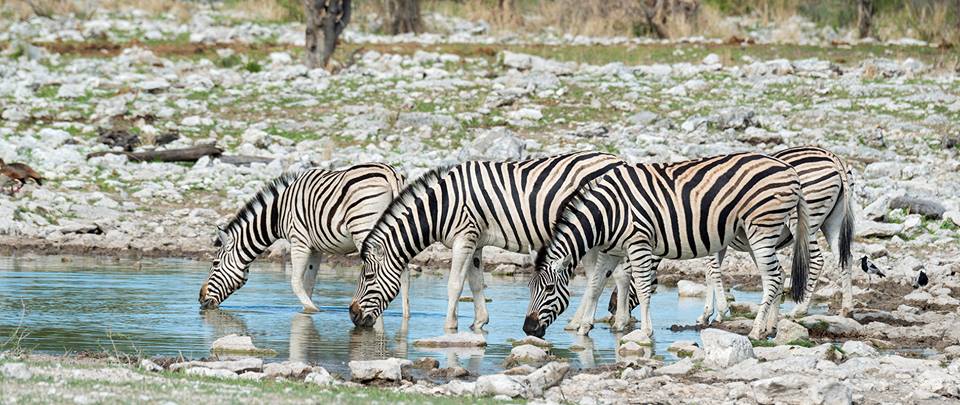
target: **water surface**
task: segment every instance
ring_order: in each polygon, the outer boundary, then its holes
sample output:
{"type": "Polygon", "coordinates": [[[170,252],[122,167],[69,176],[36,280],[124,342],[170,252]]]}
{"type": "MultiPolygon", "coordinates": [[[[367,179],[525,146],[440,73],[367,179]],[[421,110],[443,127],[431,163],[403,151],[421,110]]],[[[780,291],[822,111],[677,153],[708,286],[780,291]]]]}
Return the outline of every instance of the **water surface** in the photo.
{"type": "MultiPolygon", "coordinates": [[[[146,259],[141,263],[125,260],[72,257],[29,256],[0,258],[0,345],[17,332],[26,334],[20,345],[29,350],[51,353],[87,351],[118,351],[192,358],[205,357],[213,340],[233,332],[252,336],[256,346],[275,350],[278,354],[267,361],[296,360],[320,364],[332,370],[344,373],[349,360],[400,357],[414,359],[426,356],[438,358],[443,366],[461,365],[475,372],[489,373],[502,370],[501,363],[512,347],[508,340],[523,338],[522,325],[529,296],[526,277],[486,277],[490,324],[485,328],[488,345],[485,349],[443,351],[413,347],[414,340],[443,334],[447,290],[445,277],[425,274],[412,278],[411,319],[403,322],[398,299],[386,310],[382,328],[354,328],[346,311],[356,284],[357,269],[321,269],[313,297],[322,312],[305,315],[290,288],[289,273],[278,264],[254,264],[247,284],[224,303],[220,310],[200,311],[197,301],[198,289],[208,270],[208,264],[194,261],[169,259],[146,259]]],[[[555,353],[584,368],[614,362],[616,341],[620,335],[611,333],[606,324],[598,324],[587,338],[562,330],[573,313],[586,283],[578,276],[572,289],[576,295],[571,306],[548,331],[545,337],[556,346],[555,353]],[[576,352],[567,350],[573,343],[588,349],[576,352]]],[[[693,324],[703,308],[703,299],[678,297],[675,289],[661,286],[651,301],[655,340],[654,353],[673,361],[674,357],[665,350],[675,340],[699,340],[695,331],[670,332],[671,324],[693,324]]],[[[461,302],[459,308],[460,331],[468,330],[473,318],[473,303],[461,302]]],[[[734,291],[737,300],[759,301],[759,293],[734,291]]],[[[605,289],[597,315],[604,316],[610,288],[605,289]]]]}

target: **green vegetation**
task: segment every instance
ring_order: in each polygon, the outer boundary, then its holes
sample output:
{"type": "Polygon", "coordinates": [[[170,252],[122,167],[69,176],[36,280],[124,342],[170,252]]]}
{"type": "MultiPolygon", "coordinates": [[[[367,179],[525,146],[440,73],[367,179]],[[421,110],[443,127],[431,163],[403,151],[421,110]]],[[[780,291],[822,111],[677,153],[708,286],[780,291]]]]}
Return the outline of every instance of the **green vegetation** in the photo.
{"type": "Polygon", "coordinates": [[[810,340],[806,338],[799,338],[801,339],[796,339],[789,342],[786,344],[789,345],[800,346],[808,348],[811,347],[816,346],[816,343],[815,343],[810,340]]]}
{"type": "Polygon", "coordinates": [[[773,347],[777,345],[771,340],[764,339],[760,340],[750,339],[751,343],[753,347],[773,347]]]}

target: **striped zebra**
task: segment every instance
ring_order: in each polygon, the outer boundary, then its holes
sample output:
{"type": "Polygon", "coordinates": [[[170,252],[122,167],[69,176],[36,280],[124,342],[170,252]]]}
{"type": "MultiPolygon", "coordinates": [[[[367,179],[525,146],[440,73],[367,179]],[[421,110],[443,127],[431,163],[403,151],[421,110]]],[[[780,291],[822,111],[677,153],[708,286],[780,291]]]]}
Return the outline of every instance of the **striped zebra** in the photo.
{"type": "MultiPolygon", "coordinates": [[[[481,270],[482,246],[496,246],[513,252],[531,252],[544,244],[549,236],[551,227],[564,201],[583,185],[623,162],[615,156],[596,152],[581,152],[524,161],[509,162],[469,161],[451,167],[432,170],[408,186],[393,202],[371,231],[361,250],[363,269],[350,310],[351,318],[356,325],[367,326],[377,319],[397,293],[399,277],[411,259],[432,243],[439,242],[452,249],[452,261],[448,284],[448,305],[445,326],[446,330],[455,330],[457,326],[457,303],[462,292],[465,278],[469,277],[475,308],[474,329],[482,328],[488,321],[481,270]]],[[[595,264],[587,261],[586,266],[602,268],[604,274],[617,264],[597,257],[595,264]]]]}
{"type": "MultiPolygon", "coordinates": [[[[838,254],[842,288],[841,316],[848,316],[852,309],[851,265],[852,261],[851,247],[854,231],[854,214],[852,208],[851,172],[839,157],[824,149],[813,147],[795,147],[776,152],[772,156],[782,160],[793,167],[799,174],[802,184],[802,191],[809,209],[809,226],[812,233],[822,231],[833,252],[838,254]]],[[[725,252],[721,251],[709,258],[709,268],[706,273],[707,289],[704,312],[697,321],[699,325],[707,325],[714,312],[714,300],[716,304],[717,321],[721,321],[728,308],[720,271],[725,252]]],[[[824,263],[822,254],[816,238],[810,238],[810,249],[811,258],[809,276],[804,295],[805,299],[797,304],[792,315],[799,316],[806,314],[824,263]]],[[[628,313],[640,303],[631,283],[628,313]]],[[[617,297],[615,289],[607,306],[611,314],[615,313],[617,297]]],[[[785,247],[789,240],[781,244],[778,249],[785,247]]],[[[733,244],[735,248],[745,243],[741,242],[733,244]]]]}
{"type": "MultiPolygon", "coordinates": [[[[200,288],[199,299],[202,308],[215,308],[246,282],[250,263],[276,240],[282,238],[290,241],[293,272],[291,280],[292,288],[307,313],[319,310],[311,298],[322,254],[347,254],[356,252],[380,215],[401,189],[402,177],[388,165],[371,163],[334,171],[313,168],[299,173],[286,173],[269,183],[245,204],[227,225],[219,229],[215,245],[219,248],[212,263],[210,274],[200,288]]],[[[409,313],[408,297],[404,287],[403,311],[406,317],[409,313]]]]}
{"type": "MultiPolygon", "coordinates": [[[[780,295],[783,287],[782,270],[776,255],[776,248],[784,238],[783,226],[789,226],[791,214],[796,210],[797,218],[794,228],[793,297],[799,301],[803,296],[809,265],[809,248],[808,210],[801,191],[800,177],[792,167],[778,159],[755,153],[741,153],[674,163],[627,165],[618,167],[587,186],[565,204],[549,242],[538,253],[535,276],[531,280],[531,299],[523,328],[527,334],[542,336],[547,328],[569,304],[569,283],[575,266],[588,251],[600,248],[602,253],[627,258],[623,273],[631,277],[639,292],[642,324],[641,331],[649,337],[652,332],[649,303],[654,271],[662,258],[689,259],[713,255],[741,239],[749,242],[743,248],[752,251],[763,281],[763,298],[750,337],[760,338],[776,324],[779,305],[770,306],[780,295]]],[[[626,302],[621,301],[614,326],[622,329],[627,322],[626,302]]],[[[626,289],[627,280],[620,276],[617,281],[622,290],[626,289]]]]}

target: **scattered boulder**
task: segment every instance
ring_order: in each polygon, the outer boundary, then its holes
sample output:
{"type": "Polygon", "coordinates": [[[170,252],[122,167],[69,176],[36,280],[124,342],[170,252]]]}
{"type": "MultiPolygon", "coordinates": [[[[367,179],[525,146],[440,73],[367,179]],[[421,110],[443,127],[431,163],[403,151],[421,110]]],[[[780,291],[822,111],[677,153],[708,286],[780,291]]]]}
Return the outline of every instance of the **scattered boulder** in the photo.
{"type": "Polygon", "coordinates": [[[548,348],[552,347],[552,344],[545,340],[541,338],[534,336],[528,335],[521,339],[515,340],[511,342],[513,346],[527,345],[531,345],[544,348],[548,348]]]}
{"type": "Polygon", "coordinates": [[[138,366],[145,371],[156,372],[161,372],[165,369],[156,363],[149,359],[142,359],[138,366]]]}
{"type": "Polygon", "coordinates": [[[410,360],[395,358],[381,360],[351,361],[347,364],[351,372],[351,380],[363,383],[375,381],[398,382],[409,375],[409,369],[413,364],[410,360]]]}
{"type": "Polygon", "coordinates": [[[619,342],[622,345],[628,342],[632,342],[638,345],[643,346],[652,346],[652,341],[650,337],[645,334],[639,329],[636,329],[620,338],[619,342]]]}
{"type": "Polygon", "coordinates": [[[788,319],[781,319],[777,325],[777,333],[774,339],[774,343],[778,345],[783,345],[797,340],[809,338],[809,332],[805,327],[788,319]]]}
{"type": "Polygon", "coordinates": [[[703,343],[705,352],[704,365],[711,368],[720,369],[729,367],[749,358],[755,357],[751,342],[747,337],[718,329],[703,329],[700,335],[703,343]]]}
{"type": "Polygon", "coordinates": [[[0,366],[0,374],[5,378],[21,380],[26,380],[32,378],[33,374],[26,364],[22,363],[8,363],[0,366]]]}
{"type": "Polygon", "coordinates": [[[851,340],[846,342],[841,346],[841,350],[846,357],[875,357],[878,355],[878,351],[874,347],[867,343],[860,341],[851,340]]]}
{"type": "Polygon", "coordinates": [[[204,367],[193,367],[186,369],[185,373],[189,375],[194,375],[206,377],[222,378],[227,379],[235,379],[239,378],[238,373],[225,369],[215,369],[204,367]]]}
{"type": "Polygon", "coordinates": [[[526,376],[524,380],[526,385],[525,395],[530,398],[542,396],[546,390],[560,383],[571,367],[567,362],[552,362],[547,364],[526,376]]]}
{"type": "Polygon", "coordinates": [[[514,347],[511,351],[509,356],[504,361],[504,366],[507,367],[514,365],[525,364],[536,364],[541,363],[547,360],[548,356],[547,352],[539,347],[527,344],[514,347]]]}
{"type": "Polygon", "coordinates": [[[312,367],[302,362],[287,361],[279,363],[272,363],[266,364],[263,368],[264,374],[269,378],[275,378],[279,377],[286,378],[299,378],[306,375],[312,371],[312,367]]]}
{"type": "Polygon", "coordinates": [[[429,371],[428,375],[433,378],[442,379],[446,380],[460,378],[470,375],[469,371],[463,367],[455,366],[456,367],[438,368],[429,371]]]}
{"type": "Polygon", "coordinates": [[[171,364],[168,370],[175,371],[197,367],[218,370],[227,370],[236,373],[241,373],[247,371],[261,371],[263,368],[263,359],[249,357],[235,360],[213,361],[190,361],[171,364]]]}
{"type": "Polygon", "coordinates": [[[890,238],[901,232],[904,228],[902,224],[892,223],[883,223],[871,221],[861,221],[856,225],[855,232],[857,238],[890,238]]]}
{"type": "Polygon", "coordinates": [[[431,338],[419,339],[414,341],[414,346],[425,347],[445,348],[450,347],[482,347],[486,346],[486,341],[483,335],[475,333],[465,332],[453,333],[431,338]]]}
{"type": "Polygon", "coordinates": [[[695,365],[694,361],[690,358],[684,358],[674,363],[657,369],[655,370],[656,374],[663,375],[683,375],[689,373],[693,369],[695,365]]]}
{"type": "Polygon", "coordinates": [[[858,336],[862,330],[862,326],[856,321],[849,318],[833,315],[811,315],[798,320],[798,322],[807,328],[807,329],[816,333],[824,333],[835,336],[858,336]]]}
{"type": "Polygon", "coordinates": [[[506,370],[502,374],[509,375],[527,375],[538,369],[527,364],[523,364],[506,370]]]}
{"type": "Polygon", "coordinates": [[[231,334],[220,338],[213,342],[211,346],[211,351],[215,353],[255,354],[270,355],[276,355],[275,351],[268,349],[262,349],[255,347],[250,336],[243,336],[231,334]]]}
{"type": "Polygon", "coordinates": [[[679,340],[671,343],[667,350],[667,351],[675,353],[679,357],[690,357],[694,355],[698,350],[701,350],[700,346],[694,341],[689,341],[679,340]]]}
{"type": "Polygon", "coordinates": [[[505,127],[494,127],[479,133],[472,142],[464,146],[460,151],[458,157],[460,161],[475,160],[521,160],[525,155],[526,144],[510,130],[505,127]]]}
{"type": "Polygon", "coordinates": [[[305,377],[304,382],[311,384],[322,385],[330,385],[335,383],[336,381],[333,377],[328,371],[321,367],[313,367],[313,371],[305,377]]]}
{"type": "Polygon", "coordinates": [[[502,395],[512,398],[522,396],[525,392],[525,387],[519,380],[520,377],[514,377],[501,374],[493,374],[479,377],[476,382],[474,393],[477,396],[497,396],[502,395]]]}
{"type": "Polygon", "coordinates": [[[908,196],[900,196],[891,200],[889,204],[889,209],[904,209],[911,213],[921,215],[928,218],[937,219],[941,218],[947,209],[940,203],[936,201],[908,196]]]}
{"type": "Polygon", "coordinates": [[[423,357],[418,359],[413,362],[412,367],[416,369],[426,370],[430,370],[435,369],[439,367],[439,362],[437,359],[429,357],[423,357]]]}

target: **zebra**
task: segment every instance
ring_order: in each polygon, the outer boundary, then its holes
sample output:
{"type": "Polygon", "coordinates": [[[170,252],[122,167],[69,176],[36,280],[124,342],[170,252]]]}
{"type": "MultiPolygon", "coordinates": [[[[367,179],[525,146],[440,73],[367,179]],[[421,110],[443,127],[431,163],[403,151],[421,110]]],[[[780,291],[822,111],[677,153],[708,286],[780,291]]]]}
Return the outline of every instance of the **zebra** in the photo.
{"type": "MultiPolygon", "coordinates": [[[[376,220],[401,189],[402,176],[387,164],[369,163],[334,171],[316,168],[294,173],[286,173],[271,181],[250,199],[224,227],[219,227],[215,245],[218,249],[212,262],[210,274],[200,287],[199,300],[202,308],[216,308],[228,297],[246,283],[250,263],[277,239],[284,238],[290,242],[293,267],[291,286],[306,312],[315,312],[319,310],[311,298],[322,253],[331,254],[349,254],[357,251],[376,220]]],[[[403,290],[403,312],[405,317],[409,315],[406,277],[403,290]]]]}
{"type": "MultiPolygon", "coordinates": [[[[852,207],[851,170],[838,156],[827,150],[815,147],[795,147],[776,152],[771,155],[791,165],[800,175],[803,193],[810,213],[809,224],[811,232],[822,231],[833,252],[838,254],[842,288],[841,316],[849,316],[853,307],[851,273],[852,258],[851,247],[854,231],[854,213],[852,207]]],[[[713,304],[716,299],[717,320],[721,321],[728,308],[720,271],[725,250],[709,258],[709,268],[706,273],[707,289],[704,312],[696,322],[700,325],[707,325],[714,312],[713,304]]],[[[809,276],[804,295],[805,299],[796,305],[791,315],[795,317],[806,314],[823,266],[823,258],[816,238],[810,238],[811,258],[809,276]]],[[[634,287],[631,283],[628,313],[639,304],[634,287]]],[[[608,305],[608,312],[615,313],[618,292],[615,288],[608,305]]],[[[787,243],[782,243],[778,249],[785,247],[787,243]]]]}
{"type": "MultiPolygon", "coordinates": [[[[531,252],[544,244],[549,236],[549,231],[564,201],[583,185],[624,162],[616,156],[597,152],[580,152],[523,161],[498,162],[490,161],[470,161],[429,171],[404,189],[372,229],[361,250],[363,268],[350,310],[350,317],[357,326],[368,326],[374,322],[397,293],[398,278],[411,258],[437,240],[452,249],[452,261],[448,284],[448,305],[445,324],[445,330],[457,330],[457,303],[463,288],[464,278],[469,278],[475,309],[473,329],[479,330],[488,322],[489,316],[486,310],[481,267],[482,246],[496,246],[513,252],[531,252]]],[[[606,272],[617,264],[592,255],[585,263],[589,267],[597,267],[606,272]]]]}
{"type": "MultiPolygon", "coordinates": [[[[574,267],[590,249],[601,249],[600,253],[627,258],[623,276],[615,277],[622,291],[626,291],[627,274],[638,287],[641,305],[642,333],[649,337],[653,330],[648,309],[654,270],[662,258],[689,259],[715,254],[739,240],[747,241],[741,248],[752,252],[763,279],[764,295],[750,337],[759,339],[777,322],[778,305],[770,306],[783,290],[782,271],[776,255],[776,247],[784,238],[782,228],[789,225],[791,213],[797,211],[794,228],[793,295],[798,302],[803,297],[809,264],[808,210],[802,194],[800,177],[792,167],[778,159],[758,153],[737,153],[674,163],[624,165],[614,169],[590,184],[568,201],[558,219],[549,242],[539,250],[535,265],[536,272],[530,283],[531,297],[523,329],[527,334],[542,337],[546,329],[569,304],[569,283],[574,267]]],[[[620,302],[614,326],[619,329],[627,324],[626,302],[620,302]]]]}

